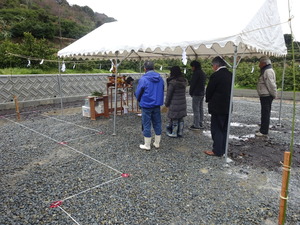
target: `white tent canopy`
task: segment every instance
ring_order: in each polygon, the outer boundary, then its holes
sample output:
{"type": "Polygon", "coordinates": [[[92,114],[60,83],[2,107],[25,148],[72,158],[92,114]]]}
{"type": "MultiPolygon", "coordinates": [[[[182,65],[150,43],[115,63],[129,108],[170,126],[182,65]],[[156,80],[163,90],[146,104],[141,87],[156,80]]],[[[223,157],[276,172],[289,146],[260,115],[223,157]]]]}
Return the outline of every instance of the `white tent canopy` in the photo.
{"type": "Polygon", "coordinates": [[[134,59],[149,58],[181,57],[184,50],[187,57],[192,58],[212,56],[218,54],[222,56],[232,56],[236,45],[238,54],[243,54],[244,56],[255,55],[258,53],[268,54],[277,56],[287,54],[278,11],[276,0],[266,0],[259,10],[255,12],[249,10],[247,4],[252,1],[243,2],[239,1],[241,5],[231,5],[232,0],[223,1],[227,3],[223,7],[220,2],[214,0],[201,3],[201,9],[193,8],[194,0],[185,0],[187,1],[173,4],[182,4],[182,7],[188,6],[188,10],[177,12],[172,11],[172,6],[162,14],[158,9],[158,14],[154,11],[147,11],[142,16],[137,13],[135,19],[131,19],[110,23],[106,23],[70,45],[58,52],[58,56],[63,57],[90,58],[88,57],[107,58],[115,58],[116,56],[120,58],[134,59]],[[211,10],[212,17],[216,17],[215,21],[209,18],[201,18],[201,10],[211,10]],[[237,14],[236,21],[226,21],[226,16],[230,13],[237,14]],[[219,12],[219,14],[215,14],[215,10],[218,6],[227,8],[219,12]],[[252,18],[254,18],[246,25],[245,18],[252,18]],[[233,26],[234,33],[228,34],[233,26]]]}

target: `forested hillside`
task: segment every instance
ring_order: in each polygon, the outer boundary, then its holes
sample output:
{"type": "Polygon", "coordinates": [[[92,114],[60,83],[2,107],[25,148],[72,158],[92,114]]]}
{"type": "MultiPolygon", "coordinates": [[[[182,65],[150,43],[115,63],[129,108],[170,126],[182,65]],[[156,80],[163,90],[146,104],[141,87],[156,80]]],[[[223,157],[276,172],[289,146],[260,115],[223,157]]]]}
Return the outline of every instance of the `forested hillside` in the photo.
{"type": "Polygon", "coordinates": [[[115,19],[106,15],[95,12],[87,6],[83,7],[76,5],[70,6],[66,0],[0,0],[0,68],[21,68],[28,64],[27,68],[40,68],[44,71],[48,71],[52,68],[57,68],[57,63],[54,62],[57,58],[56,54],[58,50],[68,45],[98,27],[105,23],[115,21],[115,19]],[[45,59],[45,64],[39,67],[39,61],[33,59],[45,59]],[[30,65],[26,62],[31,59],[30,65]]]}
{"type": "Polygon", "coordinates": [[[51,41],[60,37],[73,39],[77,39],[104,23],[114,21],[115,19],[99,13],[95,12],[90,8],[86,6],[82,7],[76,5],[70,6],[66,0],[0,0],[0,40],[9,39],[17,41],[24,37],[24,32],[31,33],[36,38],[44,38],[51,41]]]}

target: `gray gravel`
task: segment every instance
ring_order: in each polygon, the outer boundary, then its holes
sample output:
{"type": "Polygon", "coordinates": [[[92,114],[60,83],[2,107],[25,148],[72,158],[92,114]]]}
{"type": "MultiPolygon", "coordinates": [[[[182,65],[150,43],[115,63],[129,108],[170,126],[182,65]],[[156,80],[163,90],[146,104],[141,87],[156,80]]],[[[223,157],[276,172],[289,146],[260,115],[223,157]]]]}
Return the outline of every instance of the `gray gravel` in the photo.
{"type": "MultiPolygon", "coordinates": [[[[277,224],[282,174],[282,170],[276,167],[254,166],[238,163],[235,159],[226,165],[224,158],[210,157],[203,154],[203,150],[211,149],[212,142],[209,133],[210,119],[205,107],[205,129],[199,133],[185,129],[184,138],[172,139],[163,134],[160,150],[153,149],[147,152],[137,148],[143,140],[141,129],[141,118],[135,114],[131,113],[117,117],[117,135],[113,135],[113,119],[98,118],[94,121],[82,116],[80,104],[66,105],[63,115],[57,106],[47,106],[36,108],[34,112],[22,112],[20,122],[9,112],[0,112],[0,149],[1,153],[0,166],[1,195],[0,212],[0,224],[83,224],[87,225],[102,224],[168,224],[172,225],[199,224],[277,224]],[[55,201],[62,201],[62,206],[54,208],[48,207],[55,201]],[[121,177],[122,173],[130,174],[130,177],[121,177]]],[[[238,144],[242,146],[247,138],[254,139],[254,135],[260,115],[260,107],[257,99],[235,98],[232,119],[229,154],[238,144]]],[[[271,137],[263,142],[271,142],[274,146],[290,144],[292,113],[292,103],[287,101],[283,102],[281,123],[278,127],[279,99],[273,103],[271,137]]],[[[300,164],[295,163],[291,172],[287,213],[287,224],[300,225],[300,164]]],[[[300,119],[298,112],[295,129],[295,149],[299,149],[299,123],[300,119]]],[[[192,123],[191,101],[189,97],[188,114],[185,120],[186,128],[192,123]]],[[[264,160],[268,162],[268,154],[263,154],[264,160]]],[[[162,114],[165,125],[167,120],[166,114],[162,114]]],[[[298,102],[296,111],[300,111],[298,102]]],[[[300,155],[296,152],[295,160],[300,155]]]]}

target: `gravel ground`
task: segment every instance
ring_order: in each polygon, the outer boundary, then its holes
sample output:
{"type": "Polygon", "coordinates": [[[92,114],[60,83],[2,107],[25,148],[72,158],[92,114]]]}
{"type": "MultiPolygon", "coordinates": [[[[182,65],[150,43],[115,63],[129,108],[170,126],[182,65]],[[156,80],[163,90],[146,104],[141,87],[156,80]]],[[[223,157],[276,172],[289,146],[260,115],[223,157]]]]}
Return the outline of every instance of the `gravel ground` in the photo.
{"type": "MultiPolygon", "coordinates": [[[[283,152],[289,149],[292,126],[292,103],[287,101],[283,102],[281,121],[279,121],[279,100],[274,101],[272,113],[272,125],[269,138],[255,138],[254,134],[257,129],[260,116],[260,108],[258,99],[235,98],[230,133],[230,139],[228,155],[232,162],[226,163],[224,158],[206,156],[202,151],[211,149],[210,118],[205,107],[205,130],[198,132],[187,130],[192,121],[191,100],[188,96],[188,107],[189,115],[185,118],[186,128],[183,138],[173,139],[163,134],[160,150],[153,149],[149,152],[139,149],[139,145],[143,140],[141,129],[141,118],[133,113],[117,116],[116,125],[116,135],[112,135],[113,131],[113,119],[98,118],[95,122],[81,115],[82,102],[65,105],[63,115],[57,105],[22,110],[21,120],[17,121],[12,111],[0,111],[0,149],[1,153],[0,166],[1,197],[0,210],[0,224],[83,224],[87,225],[106,224],[168,224],[172,225],[201,224],[277,224],[282,175],[280,161],[283,161],[283,152]]],[[[287,224],[300,225],[300,119],[298,114],[296,118],[293,162],[290,179],[287,213],[287,224]]],[[[165,125],[167,120],[165,112],[162,116],[165,125]]]]}

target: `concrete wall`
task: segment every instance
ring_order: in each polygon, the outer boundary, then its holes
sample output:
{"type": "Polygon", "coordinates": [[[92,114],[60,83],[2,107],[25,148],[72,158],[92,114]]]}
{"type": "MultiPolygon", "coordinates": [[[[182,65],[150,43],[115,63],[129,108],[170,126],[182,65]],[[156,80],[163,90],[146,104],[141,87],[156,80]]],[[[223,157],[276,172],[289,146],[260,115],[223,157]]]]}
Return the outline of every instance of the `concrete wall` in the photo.
{"type": "MultiPolygon", "coordinates": [[[[258,95],[256,90],[246,89],[234,89],[234,94],[233,92],[234,97],[249,97],[258,98],[258,95]]],[[[282,99],[285,100],[293,100],[293,96],[294,94],[293,92],[289,92],[285,91],[285,92],[278,91],[277,93],[277,97],[280,99],[282,94],[282,99]]],[[[300,94],[298,91],[296,94],[296,100],[299,101],[300,101],[300,94]]]]}
{"type": "MultiPolygon", "coordinates": [[[[61,101],[66,102],[81,100],[95,91],[101,91],[106,94],[106,82],[107,84],[109,74],[64,74],[60,75],[52,74],[44,74],[40,75],[0,75],[0,110],[7,109],[12,109],[15,107],[14,100],[14,96],[17,96],[20,108],[49,104],[60,103],[61,101]]],[[[236,89],[234,92],[234,96],[239,97],[258,97],[256,90],[242,89],[236,89]]],[[[283,99],[288,100],[293,100],[293,92],[283,92],[283,99]]],[[[124,75],[133,77],[134,79],[138,79],[142,74],[124,74],[124,75]]],[[[299,102],[300,98],[300,93],[297,93],[296,98],[299,102]]],[[[281,97],[281,92],[278,92],[278,97],[281,97]]],[[[165,79],[167,75],[163,74],[162,75],[165,79]]]]}
{"type": "MultiPolygon", "coordinates": [[[[17,96],[20,108],[48,104],[59,103],[63,98],[63,102],[69,102],[83,99],[85,97],[96,91],[102,92],[106,94],[106,82],[107,84],[109,74],[64,74],[60,75],[56,74],[43,74],[41,75],[0,75],[0,109],[11,109],[15,107],[14,102],[14,96],[17,96]]],[[[141,74],[124,74],[124,75],[133,77],[135,79],[139,78],[141,74]]]]}

